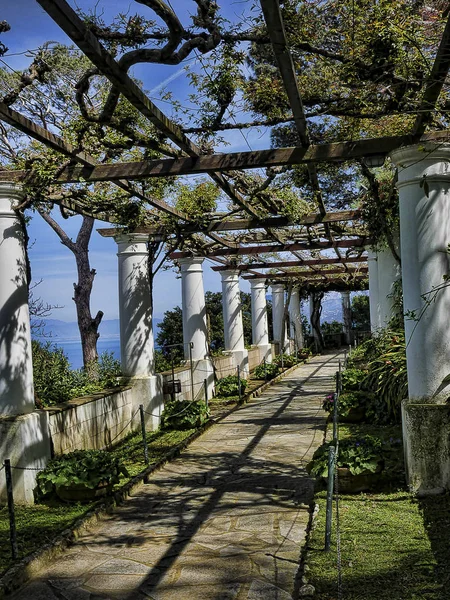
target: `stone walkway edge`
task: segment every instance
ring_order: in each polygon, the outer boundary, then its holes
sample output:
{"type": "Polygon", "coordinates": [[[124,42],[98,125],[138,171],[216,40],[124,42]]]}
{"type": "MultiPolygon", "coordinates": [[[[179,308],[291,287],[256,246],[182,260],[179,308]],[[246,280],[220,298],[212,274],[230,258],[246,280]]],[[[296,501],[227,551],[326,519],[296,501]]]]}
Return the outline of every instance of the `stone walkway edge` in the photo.
{"type": "Polygon", "coordinates": [[[58,557],[75,541],[84,533],[93,527],[101,517],[106,515],[113,511],[115,507],[123,504],[138,486],[146,480],[149,475],[159,470],[167,463],[178,457],[181,452],[206,431],[210,427],[258,396],[265,390],[280,381],[300,365],[294,365],[275,378],[262,384],[253,390],[243,402],[228,409],[218,417],[209,419],[205,424],[175,447],[163,458],[146,468],[127,482],[107,501],[100,501],[84,516],[76,520],[73,526],[63,531],[47,544],[12,565],[0,578],[0,600],[4,600],[8,595],[17,590],[25,584],[42,569],[44,565],[58,557]]]}

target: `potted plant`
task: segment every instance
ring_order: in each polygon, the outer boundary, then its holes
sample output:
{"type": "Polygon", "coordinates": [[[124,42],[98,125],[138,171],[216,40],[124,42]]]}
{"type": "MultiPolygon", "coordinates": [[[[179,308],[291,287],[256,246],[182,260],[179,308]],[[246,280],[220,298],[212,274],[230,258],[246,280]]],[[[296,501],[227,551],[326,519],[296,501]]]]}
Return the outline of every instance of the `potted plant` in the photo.
{"type": "MultiPolygon", "coordinates": [[[[356,493],[370,489],[379,479],[384,466],[385,450],[381,439],[367,435],[356,439],[354,438],[345,439],[339,442],[336,465],[338,478],[339,491],[343,493],[356,493]]],[[[319,478],[328,478],[328,462],[329,446],[335,442],[327,442],[316,450],[311,461],[306,468],[309,473],[319,478]]]]}
{"type": "Polygon", "coordinates": [[[111,492],[114,484],[119,483],[120,475],[129,476],[126,468],[121,464],[120,459],[109,452],[102,450],[78,450],[59,456],[49,462],[45,470],[38,474],[37,481],[39,491],[43,495],[55,492],[58,497],[65,501],[91,501],[111,492]]]}
{"type": "MultiPolygon", "coordinates": [[[[338,404],[338,414],[340,422],[355,423],[363,421],[365,419],[367,407],[373,399],[373,394],[366,392],[345,392],[339,395],[338,404]]],[[[328,394],[322,404],[323,409],[330,413],[334,410],[335,394],[328,394]]]]}

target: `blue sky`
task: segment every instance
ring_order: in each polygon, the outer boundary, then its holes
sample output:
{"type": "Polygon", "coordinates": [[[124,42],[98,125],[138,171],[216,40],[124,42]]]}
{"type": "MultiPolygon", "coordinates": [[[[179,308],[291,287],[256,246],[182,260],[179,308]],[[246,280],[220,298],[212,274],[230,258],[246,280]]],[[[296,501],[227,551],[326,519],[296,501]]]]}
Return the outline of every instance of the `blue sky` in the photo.
{"type": "MultiPolygon", "coordinates": [[[[56,235],[37,214],[32,218],[29,228],[31,242],[30,257],[34,281],[42,280],[35,293],[48,303],[64,307],[53,312],[53,318],[69,321],[75,321],[75,306],[72,299],[73,284],[76,280],[75,262],[72,254],[59,241],[56,235]]],[[[65,43],[70,42],[35,0],[3,0],[1,15],[11,26],[11,31],[3,36],[2,40],[10,49],[5,59],[12,68],[23,69],[29,64],[30,59],[22,54],[25,50],[36,48],[44,42],[50,40],[65,43]]],[[[112,239],[105,239],[94,233],[90,248],[91,265],[97,271],[92,298],[92,311],[103,310],[106,319],[114,319],[118,317],[117,267],[116,244],[112,239]]],[[[146,89],[151,91],[152,99],[156,98],[158,89],[164,81],[168,89],[179,99],[184,99],[189,92],[188,83],[179,66],[139,65],[132,73],[142,80],[146,89]]],[[[173,271],[163,271],[157,275],[154,287],[154,316],[161,318],[166,311],[181,303],[181,282],[173,271]]],[[[104,18],[107,23],[109,16],[118,12],[145,12],[146,8],[133,2],[78,0],[77,5],[84,10],[97,4],[99,10],[104,9],[104,18]]],[[[231,132],[227,138],[228,142],[227,151],[248,150],[249,143],[253,149],[270,147],[269,135],[256,131],[246,141],[240,132],[231,132]]],[[[221,291],[220,275],[210,270],[211,261],[204,261],[204,275],[205,290],[221,291]]],[[[244,2],[224,2],[226,17],[233,21],[250,3],[244,2]]],[[[69,235],[75,238],[81,218],[76,217],[66,220],[61,219],[56,211],[54,217],[59,220],[69,235]]],[[[177,12],[187,14],[187,8],[196,5],[185,0],[173,0],[172,5],[177,12]]],[[[168,113],[168,104],[159,103],[160,109],[168,113]]],[[[249,291],[249,284],[242,280],[242,290],[249,291]]],[[[103,223],[98,222],[96,227],[105,227],[103,223]]],[[[69,2],[74,8],[76,3],[69,2]]]]}

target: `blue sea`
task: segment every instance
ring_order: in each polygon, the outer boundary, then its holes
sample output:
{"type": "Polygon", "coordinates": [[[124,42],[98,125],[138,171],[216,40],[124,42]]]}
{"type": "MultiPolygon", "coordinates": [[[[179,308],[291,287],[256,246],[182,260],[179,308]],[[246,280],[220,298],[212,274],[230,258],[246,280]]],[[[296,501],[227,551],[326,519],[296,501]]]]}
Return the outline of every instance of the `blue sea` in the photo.
{"type": "MultiPolygon", "coordinates": [[[[52,344],[63,349],[73,369],[80,369],[83,365],[81,344],[79,340],[57,340],[49,338],[49,340],[52,344]]],[[[120,337],[106,337],[104,338],[100,337],[97,343],[97,349],[100,356],[104,352],[112,353],[116,359],[120,360],[120,337]]]]}

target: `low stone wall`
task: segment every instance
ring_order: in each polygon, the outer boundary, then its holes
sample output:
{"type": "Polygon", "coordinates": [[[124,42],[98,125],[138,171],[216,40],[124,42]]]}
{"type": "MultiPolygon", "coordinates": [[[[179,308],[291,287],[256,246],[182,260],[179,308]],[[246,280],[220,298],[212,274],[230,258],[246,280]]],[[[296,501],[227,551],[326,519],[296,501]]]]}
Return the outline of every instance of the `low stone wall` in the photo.
{"type": "Polygon", "coordinates": [[[248,359],[249,369],[251,373],[261,362],[262,362],[260,354],[260,349],[256,346],[251,348],[248,351],[248,359]]]}
{"type": "Polygon", "coordinates": [[[237,373],[236,365],[234,360],[234,356],[230,355],[225,355],[221,356],[217,356],[211,357],[215,368],[217,378],[219,379],[231,375],[236,375],[237,373]]]}
{"type": "Polygon", "coordinates": [[[79,448],[90,449],[102,449],[119,441],[131,431],[136,428],[139,421],[138,413],[132,419],[134,405],[132,387],[124,389],[111,391],[101,395],[89,396],[75,399],[53,407],[48,408],[50,433],[55,454],[67,453],[79,448]]]}

